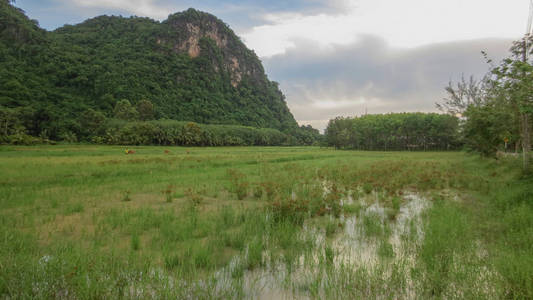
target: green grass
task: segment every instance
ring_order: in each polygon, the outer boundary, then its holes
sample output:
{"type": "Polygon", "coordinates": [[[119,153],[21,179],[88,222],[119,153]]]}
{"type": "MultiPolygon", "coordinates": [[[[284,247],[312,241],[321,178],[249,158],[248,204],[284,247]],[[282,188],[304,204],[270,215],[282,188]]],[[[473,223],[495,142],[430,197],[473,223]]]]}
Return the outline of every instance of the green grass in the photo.
{"type": "Polygon", "coordinates": [[[339,151],[309,147],[246,147],[222,148],[135,147],[136,154],[125,155],[122,147],[64,145],[31,147],[0,146],[0,298],[147,298],[249,298],[253,274],[283,269],[278,287],[287,293],[315,298],[410,298],[413,294],[420,298],[533,298],[533,181],[519,173],[519,162],[511,160],[490,161],[456,152],[373,152],[339,151]],[[374,246],[376,264],[355,266],[352,261],[343,261],[344,250],[335,248],[335,241],[345,239],[348,218],[356,218],[364,242],[374,246]],[[407,192],[425,196],[432,204],[423,213],[420,224],[412,220],[400,237],[400,248],[394,239],[407,192]],[[383,208],[383,215],[367,211],[372,204],[383,208]],[[342,203],[349,194],[354,203],[342,203]]]}

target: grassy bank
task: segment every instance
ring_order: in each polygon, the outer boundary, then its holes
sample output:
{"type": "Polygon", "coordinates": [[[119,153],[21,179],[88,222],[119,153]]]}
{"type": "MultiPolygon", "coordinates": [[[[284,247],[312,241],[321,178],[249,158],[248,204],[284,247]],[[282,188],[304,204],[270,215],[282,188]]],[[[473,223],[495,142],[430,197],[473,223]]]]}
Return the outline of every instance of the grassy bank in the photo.
{"type": "Polygon", "coordinates": [[[0,147],[0,295],[17,298],[166,298],[170,297],[217,298],[270,298],[277,297],[346,298],[379,297],[418,298],[533,298],[533,187],[531,178],[520,178],[518,163],[512,160],[489,161],[454,152],[360,152],[310,148],[279,148],[275,147],[217,148],[134,147],[135,153],[126,155],[124,147],[100,146],[47,146],[43,147],[0,147]]]}

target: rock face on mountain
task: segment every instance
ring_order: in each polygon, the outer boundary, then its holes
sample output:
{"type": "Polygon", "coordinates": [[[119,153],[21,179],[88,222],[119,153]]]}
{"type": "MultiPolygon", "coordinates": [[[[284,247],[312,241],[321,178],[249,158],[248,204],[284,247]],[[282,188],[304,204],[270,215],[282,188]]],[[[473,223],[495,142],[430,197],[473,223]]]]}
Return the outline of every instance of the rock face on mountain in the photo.
{"type": "Polygon", "coordinates": [[[238,86],[244,76],[252,77],[258,83],[265,80],[264,70],[259,60],[253,51],[249,50],[234,33],[230,30],[226,24],[212,15],[191,9],[184,12],[171,15],[162,25],[167,27],[166,34],[162,35],[156,43],[170,46],[176,54],[186,52],[191,58],[195,58],[201,55],[201,40],[208,38],[219,48],[222,55],[222,67],[226,69],[231,75],[231,82],[234,87],[238,86]]]}
{"type": "Polygon", "coordinates": [[[134,106],[143,101],[153,102],[154,118],[188,121],[210,124],[225,124],[242,125],[291,131],[297,129],[298,125],[289,110],[277,83],[269,80],[257,55],[247,48],[244,44],[226,24],[214,16],[194,9],[170,15],[167,20],[160,22],[147,18],[135,17],[99,16],[75,25],[66,25],[51,32],[39,29],[37,21],[30,20],[8,0],[0,0],[0,108],[27,109],[31,120],[30,133],[38,135],[44,132],[50,137],[59,136],[66,127],[68,132],[83,132],[83,124],[79,116],[88,110],[101,112],[108,118],[113,118],[116,104],[126,99],[134,106]]]}

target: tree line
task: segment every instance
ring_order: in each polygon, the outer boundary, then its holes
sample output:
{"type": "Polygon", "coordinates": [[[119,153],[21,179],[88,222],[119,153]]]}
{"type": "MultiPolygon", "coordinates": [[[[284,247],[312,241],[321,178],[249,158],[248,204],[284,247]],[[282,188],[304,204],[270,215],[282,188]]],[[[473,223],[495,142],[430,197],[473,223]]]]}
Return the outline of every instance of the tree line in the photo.
{"type": "MultiPolygon", "coordinates": [[[[90,108],[84,111],[76,120],[76,125],[65,131],[59,136],[59,140],[67,142],[80,142],[101,144],[128,145],[165,145],[188,146],[278,146],[301,145],[317,145],[322,137],[318,131],[310,126],[303,126],[284,132],[277,129],[235,125],[213,124],[203,124],[192,122],[163,119],[156,120],[154,116],[154,104],[148,100],[142,100],[133,106],[128,100],[124,99],[117,102],[111,118],[107,118],[103,113],[90,108]]],[[[0,107],[0,144],[29,145],[43,143],[55,143],[45,135],[28,134],[37,132],[31,127],[34,111],[28,107],[11,108],[0,107]]]]}
{"type": "Polygon", "coordinates": [[[340,117],[330,120],[325,132],[327,144],[338,149],[344,149],[396,151],[403,150],[423,151],[434,150],[451,150],[456,149],[461,145],[458,136],[458,119],[454,116],[432,113],[392,113],[386,114],[364,115],[360,117],[340,117]]]}

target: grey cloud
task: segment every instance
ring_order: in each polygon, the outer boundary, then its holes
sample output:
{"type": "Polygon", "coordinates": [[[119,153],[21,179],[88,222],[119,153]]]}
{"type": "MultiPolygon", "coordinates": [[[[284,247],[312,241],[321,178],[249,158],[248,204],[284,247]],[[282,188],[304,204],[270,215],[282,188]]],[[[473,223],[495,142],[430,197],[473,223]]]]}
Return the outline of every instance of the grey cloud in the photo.
{"type": "Polygon", "coordinates": [[[214,14],[229,24],[235,31],[244,32],[253,27],[270,23],[264,16],[268,14],[297,13],[304,15],[327,14],[341,14],[349,11],[349,0],[300,0],[292,1],[252,0],[229,0],[225,1],[211,0],[147,0],[134,2],[116,0],[110,1],[62,0],[48,0],[49,3],[38,3],[22,1],[18,5],[27,9],[32,16],[38,17],[45,28],[52,30],[66,23],[72,24],[81,22],[87,18],[103,14],[148,16],[159,20],[166,18],[167,14],[178,12],[191,7],[214,14]],[[138,4],[145,4],[144,7],[138,4]]]}
{"type": "Polygon", "coordinates": [[[299,14],[305,16],[324,14],[329,15],[340,15],[348,13],[351,9],[350,0],[308,0],[286,1],[281,1],[263,0],[259,1],[245,0],[234,0],[232,1],[226,1],[217,5],[208,5],[210,6],[201,5],[211,1],[198,2],[199,8],[212,12],[230,24],[233,29],[240,33],[244,33],[253,29],[253,27],[274,23],[272,21],[264,17],[270,14],[299,14]]]}
{"type": "Polygon", "coordinates": [[[323,48],[309,41],[295,40],[296,46],[283,54],[264,59],[264,64],[271,79],[278,81],[287,98],[287,102],[297,120],[315,125],[323,129],[328,119],[338,116],[359,115],[367,109],[369,113],[401,112],[408,111],[435,111],[435,104],[445,96],[444,88],[450,80],[455,81],[464,75],[480,78],[487,73],[489,67],[482,56],[480,51],[485,50],[496,61],[506,56],[512,41],[504,39],[487,39],[441,43],[410,49],[397,49],[389,47],[385,41],[375,36],[360,36],[357,42],[346,46],[339,45],[327,48],[323,48]],[[360,101],[366,99],[365,104],[360,101]]]}
{"type": "Polygon", "coordinates": [[[308,9],[303,11],[304,13],[311,14],[330,14],[335,15],[348,13],[352,8],[351,1],[347,0],[303,0],[310,4],[308,9]]]}

